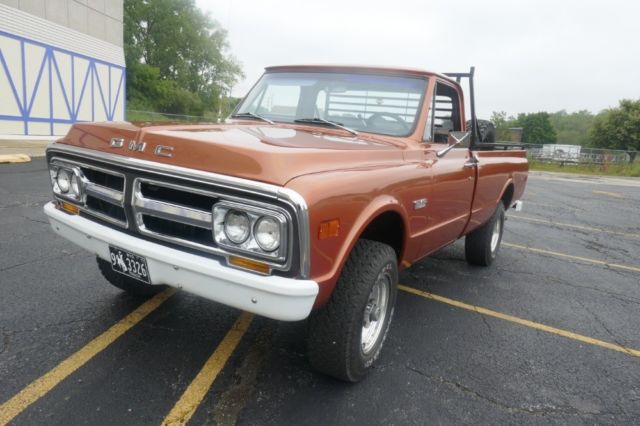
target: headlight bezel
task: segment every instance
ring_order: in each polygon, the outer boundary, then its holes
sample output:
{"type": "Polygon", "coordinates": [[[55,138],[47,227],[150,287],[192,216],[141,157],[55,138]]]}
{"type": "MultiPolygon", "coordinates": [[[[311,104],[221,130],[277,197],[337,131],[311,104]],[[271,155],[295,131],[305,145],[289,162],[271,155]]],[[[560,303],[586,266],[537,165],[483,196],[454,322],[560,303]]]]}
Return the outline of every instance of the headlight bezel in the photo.
{"type": "Polygon", "coordinates": [[[86,179],[78,166],[70,164],[58,162],[53,162],[49,164],[49,169],[52,187],[53,192],[55,196],[80,206],[83,206],[85,202],[85,193],[86,179]],[[58,175],[62,172],[66,173],[69,177],[69,186],[66,191],[63,191],[58,182],[58,175]],[[77,183],[78,191],[74,191],[73,186],[74,178],[77,183]]]}
{"type": "Polygon", "coordinates": [[[80,173],[75,173],[71,176],[70,183],[70,193],[79,200],[83,200],[84,188],[84,184],[83,180],[80,175],[80,173]]]}
{"type": "Polygon", "coordinates": [[[268,206],[257,206],[249,203],[221,200],[213,205],[212,209],[213,215],[213,226],[212,233],[214,241],[222,250],[244,255],[251,258],[281,264],[291,260],[288,255],[291,237],[293,233],[290,229],[292,222],[290,216],[286,210],[268,206]],[[229,240],[224,230],[224,220],[228,212],[234,210],[244,213],[249,217],[250,229],[248,238],[242,244],[237,244],[229,240]],[[258,243],[255,237],[255,229],[257,222],[263,217],[273,218],[279,224],[280,240],[279,246],[271,251],[264,250],[258,243]]]}

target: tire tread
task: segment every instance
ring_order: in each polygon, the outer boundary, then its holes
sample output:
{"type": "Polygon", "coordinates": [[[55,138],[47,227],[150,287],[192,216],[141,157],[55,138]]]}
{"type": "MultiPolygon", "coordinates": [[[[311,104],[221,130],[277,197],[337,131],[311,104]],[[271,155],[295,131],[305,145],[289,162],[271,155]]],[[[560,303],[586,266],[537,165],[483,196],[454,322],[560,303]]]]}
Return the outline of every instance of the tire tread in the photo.
{"type": "MultiPolygon", "coordinates": [[[[503,220],[501,232],[504,232],[504,206],[500,201],[494,213],[488,221],[480,227],[467,235],[465,239],[465,258],[469,264],[479,266],[489,266],[495,258],[495,254],[492,255],[490,245],[494,225],[497,220],[503,220]]],[[[496,252],[499,250],[500,242],[499,243],[496,252]]],[[[500,239],[503,237],[501,233],[500,239]]]]}
{"type": "MultiPolygon", "coordinates": [[[[359,313],[362,299],[368,297],[370,289],[369,283],[376,279],[380,264],[386,262],[390,258],[396,259],[395,251],[388,245],[373,241],[361,239],[354,247],[345,266],[328,303],[310,316],[307,344],[308,356],[311,365],[320,372],[348,382],[360,381],[366,373],[366,369],[362,370],[353,365],[353,361],[349,355],[354,339],[359,338],[354,322],[360,323],[362,319],[359,313]]],[[[395,273],[395,282],[390,290],[390,303],[394,302],[397,289],[397,267],[395,273]]],[[[380,344],[373,356],[372,363],[377,356],[386,336],[383,336],[380,344]]],[[[387,325],[387,330],[382,330],[385,335],[392,318],[393,310],[391,310],[387,325]]]]}

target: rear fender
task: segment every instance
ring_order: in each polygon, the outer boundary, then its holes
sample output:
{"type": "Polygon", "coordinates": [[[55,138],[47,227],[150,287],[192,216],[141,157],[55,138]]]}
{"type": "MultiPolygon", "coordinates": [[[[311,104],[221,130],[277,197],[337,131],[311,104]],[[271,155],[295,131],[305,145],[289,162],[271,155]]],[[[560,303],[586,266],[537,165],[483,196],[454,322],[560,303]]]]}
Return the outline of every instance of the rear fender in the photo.
{"type": "MultiPolygon", "coordinates": [[[[515,191],[515,186],[513,182],[513,176],[511,175],[507,180],[500,193],[500,196],[496,201],[495,205],[497,206],[498,202],[502,200],[510,185],[514,185],[514,194],[512,195],[512,199],[509,201],[514,201],[515,191]]],[[[505,210],[509,208],[511,206],[505,206],[505,210]]]]}

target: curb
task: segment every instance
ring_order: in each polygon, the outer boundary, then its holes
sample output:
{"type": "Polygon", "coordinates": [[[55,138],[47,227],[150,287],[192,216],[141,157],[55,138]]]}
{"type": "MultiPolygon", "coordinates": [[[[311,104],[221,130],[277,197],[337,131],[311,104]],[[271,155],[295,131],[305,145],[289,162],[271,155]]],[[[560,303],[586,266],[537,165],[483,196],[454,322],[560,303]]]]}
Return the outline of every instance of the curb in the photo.
{"type": "Polygon", "coordinates": [[[31,161],[31,157],[29,155],[25,154],[7,154],[5,155],[0,155],[0,164],[7,163],[13,164],[18,163],[26,163],[31,161]]]}

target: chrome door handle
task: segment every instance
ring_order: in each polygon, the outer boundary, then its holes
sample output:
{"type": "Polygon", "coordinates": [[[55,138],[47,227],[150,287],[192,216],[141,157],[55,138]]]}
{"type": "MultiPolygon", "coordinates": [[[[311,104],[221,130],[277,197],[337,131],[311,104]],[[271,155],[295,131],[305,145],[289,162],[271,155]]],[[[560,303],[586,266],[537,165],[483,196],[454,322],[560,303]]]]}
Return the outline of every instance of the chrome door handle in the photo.
{"type": "Polygon", "coordinates": [[[469,162],[464,163],[463,167],[465,168],[469,168],[477,166],[477,162],[473,161],[469,161],[469,162]]]}

